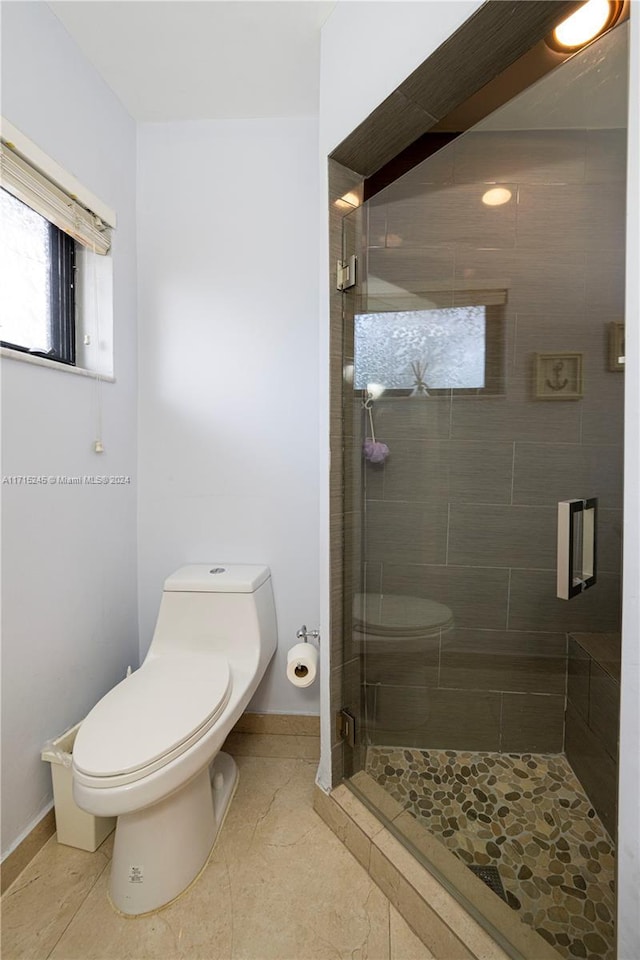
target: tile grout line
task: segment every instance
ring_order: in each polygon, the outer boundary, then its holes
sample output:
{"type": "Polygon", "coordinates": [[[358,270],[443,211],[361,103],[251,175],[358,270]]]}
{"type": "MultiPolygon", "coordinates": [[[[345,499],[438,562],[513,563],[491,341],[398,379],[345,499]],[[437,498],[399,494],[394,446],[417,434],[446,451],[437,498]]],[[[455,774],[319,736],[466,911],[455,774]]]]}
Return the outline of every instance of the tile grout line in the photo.
{"type": "Polygon", "coordinates": [[[111,859],[104,855],[106,860],[104,867],[97,875],[93,883],[89,888],[53,946],[47,955],[45,960],[49,960],[60,943],[68,930],[77,917],[79,912],[85,904],[89,896],[101,878],[104,873],[111,865],[111,859]]]}
{"type": "Polygon", "coordinates": [[[510,505],[513,506],[514,504],[514,497],[515,475],[516,444],[516,441],[513,441],[512,461],[511,472],[511,488],[510,505]]]}
{"type": "Polygon", "coordinates": [[[447,507],[447,533],[446,537],[445,560],[445,566],[449,566],[449,548],[450,526],[450,522],[451,504],[452,503],[448,502],[447,507]]]}

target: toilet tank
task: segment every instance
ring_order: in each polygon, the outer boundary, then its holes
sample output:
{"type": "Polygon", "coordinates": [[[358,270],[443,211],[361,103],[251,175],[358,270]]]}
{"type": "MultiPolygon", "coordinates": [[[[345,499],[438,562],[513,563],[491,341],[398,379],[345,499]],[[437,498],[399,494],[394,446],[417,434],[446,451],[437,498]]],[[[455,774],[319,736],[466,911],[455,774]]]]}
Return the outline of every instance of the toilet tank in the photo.
{"type": "Polygon", "coordinates": [[[263,669],[272,657],[277,645],[277,628],[270,570],[264,565],[211,563],[188,565],[177,570],[165,582],[155,631],[147,656],[190,651],[197,653],[212,652],[224,654],[229,660],[252,671],[263,669]]]}

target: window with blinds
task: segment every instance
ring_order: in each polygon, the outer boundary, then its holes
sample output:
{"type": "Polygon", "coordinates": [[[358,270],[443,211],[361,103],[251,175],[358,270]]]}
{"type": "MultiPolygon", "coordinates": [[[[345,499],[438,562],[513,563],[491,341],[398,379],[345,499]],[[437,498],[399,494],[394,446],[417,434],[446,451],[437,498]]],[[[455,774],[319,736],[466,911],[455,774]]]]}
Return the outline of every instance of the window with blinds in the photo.
{"type": "Polygon", "coordinates": [[[9,147],[4,143],[0,147],[0,336],[2,346],[70,365],[76,365],[76,330],[80,247],[98,256],[108,256],[111,240],[109,227],[97,216],[43,175],[9,147]]]}

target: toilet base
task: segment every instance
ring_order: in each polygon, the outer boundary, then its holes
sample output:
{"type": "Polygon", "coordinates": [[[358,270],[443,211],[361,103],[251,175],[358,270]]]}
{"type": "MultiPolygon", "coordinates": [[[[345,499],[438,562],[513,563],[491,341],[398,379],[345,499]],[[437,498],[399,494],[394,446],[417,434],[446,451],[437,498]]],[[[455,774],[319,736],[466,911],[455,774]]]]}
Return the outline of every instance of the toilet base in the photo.
{"type": "Polygon", "coordinates": [[[136,916],[159,909],[178,897],[197,876],[206,864],[236,787],[238,775],[236,763],[228,754],[219,753],[211,764],[179,790],[158,803],[138,811],[118,817],[117,821],[109,889],[110,898],[115,908],[125,915],[136,916]]]}

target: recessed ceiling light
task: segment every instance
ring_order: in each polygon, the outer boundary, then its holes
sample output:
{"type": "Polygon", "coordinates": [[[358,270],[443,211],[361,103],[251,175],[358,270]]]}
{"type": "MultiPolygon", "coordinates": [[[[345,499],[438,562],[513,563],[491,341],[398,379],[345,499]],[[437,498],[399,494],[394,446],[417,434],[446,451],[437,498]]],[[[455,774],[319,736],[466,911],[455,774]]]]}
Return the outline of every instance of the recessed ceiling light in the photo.
{"type": "Polygon", "coordinates": [[[482,202],[489,206],[498,206],[506,203],[511,199],[512,195],[511,191],[506,188],[496,187],[485,192],[482,197],[482,202]]]}
{"type": "Polygon", "coordinates": [[[556,50],[567,51],[578,49],[615,24],[621,14],[623,6],[622,0],[587,0],[572,14],[558,25],[547,38],[547,44],[556,50]]]}

